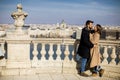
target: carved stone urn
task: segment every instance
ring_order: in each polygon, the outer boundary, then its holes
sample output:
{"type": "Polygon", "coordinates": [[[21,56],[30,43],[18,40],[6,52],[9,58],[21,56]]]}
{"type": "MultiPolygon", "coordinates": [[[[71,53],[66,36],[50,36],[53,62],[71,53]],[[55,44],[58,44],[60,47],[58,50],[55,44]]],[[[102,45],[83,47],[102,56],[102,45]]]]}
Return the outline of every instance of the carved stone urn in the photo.
{"type": "Polygon", "coordinates": [[[17,6],[17,11],[13,12],[11,15],[14,20],[15,20],[14,25],[15,25],[17,30],[22,30],[22,26],[23,28],[25,18],[29,15],[28,14],[22,10],[22,6],[23,5],[19,4],[17,6]]]}

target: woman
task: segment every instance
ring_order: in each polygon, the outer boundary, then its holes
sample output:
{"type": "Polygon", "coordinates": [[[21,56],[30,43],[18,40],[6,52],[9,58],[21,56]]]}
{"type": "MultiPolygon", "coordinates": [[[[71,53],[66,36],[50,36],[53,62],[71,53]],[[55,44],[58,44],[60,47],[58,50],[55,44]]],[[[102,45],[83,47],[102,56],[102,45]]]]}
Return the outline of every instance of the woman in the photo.
{"type": "Polygon", "coordinates": [[[101,60],[100,61],[101,56],[99,50],[99,43],[98,45],[100,37],[102,28],[100,24],[98,24],[94,27],[95,33],[94,34],[90,34],[90,39],[93,44],[96,44],[96,46],[94,46],[91,50],[91,56],[90,67],[92,70],[92,76],[97,76],[98,71],[99,73],[99,75],[101,78],[104,72],[103,68],[102,70],[100,66],[101,60]]]}

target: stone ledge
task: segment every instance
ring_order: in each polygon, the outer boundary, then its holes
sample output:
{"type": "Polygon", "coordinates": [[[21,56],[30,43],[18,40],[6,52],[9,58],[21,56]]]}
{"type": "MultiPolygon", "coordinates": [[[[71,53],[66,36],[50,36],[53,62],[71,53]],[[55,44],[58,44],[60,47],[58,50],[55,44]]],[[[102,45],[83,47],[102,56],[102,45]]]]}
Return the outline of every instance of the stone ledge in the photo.
{"type": "Polygon", "coordinates": [[[108,72],[110,72],[119,73],[120,75],[120,67],[118,66],[114,66],[106,65],[102,65],[103,69],[104,69],[108,72]]]}
{"type": "Polygon", "coordinates": [[[31,68],[31,62],[30,61],[26,62],[22,61],[24,62],[7,62],[6,68],[14,68],[12,69],[17,68],[31,68]]]}
{"type": "Polygon", "coordinates": [[[2,76],[7,75],[19,75],[19,69],[4,69],[3,71],[2,69],[1,75],[4,75],[2,76]]]}
{"type": "Polygon", "coordinates": [[[44,67],[46,68],[41,67],[43,68],[36,68],[35,71],[36,69],[36,74],[45,73],[62,73],[62,68],[49,67],[44,67]]]}
{"type": "Polygon", "coordinates": [[[120,68],[115,66],[114,67],[112,66],[113,67],[108,66],[110,67],[106,66],[102,66],[103,70],[104,68],[105,70],[103,77],[113,78],[117,78],[118,79],[119,78],[120,80],[120,68]]]}
{"type": "Polygon", "coordinates": [[[35,69],[20,69],[20,75],[35,75],[36,74],[35,69]]]}
{"type": "Polygon", "coordinates": [[[0,60],[0,66],[6,66],[6,61],[7,60],[4,59],[0,60]]]}
{"type": "Polygon", "coordinates": [[[114,78],[114,79],[117,78],[118,79],[119,78],[120,80],[120,74],[118,73],[110,72],[106,72],[106,70],[103,76],[103,77],[114,78]]]}

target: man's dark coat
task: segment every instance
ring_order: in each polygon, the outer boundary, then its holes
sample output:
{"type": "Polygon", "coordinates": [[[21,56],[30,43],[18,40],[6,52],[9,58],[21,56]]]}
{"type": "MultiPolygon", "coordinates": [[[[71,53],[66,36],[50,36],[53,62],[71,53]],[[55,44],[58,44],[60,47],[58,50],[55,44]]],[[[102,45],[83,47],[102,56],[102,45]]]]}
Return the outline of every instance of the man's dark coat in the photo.
{"type": "Polygon", "coordinates": [[[90,56],[90,50],[94,45],[90,40],[90,35],[89,37],[90,33],[94,32],[91,30],[90,30],[86,27],[82,29],[82,32],[80,42],[77,53],[83,58],[89,58],[90,56]]]}

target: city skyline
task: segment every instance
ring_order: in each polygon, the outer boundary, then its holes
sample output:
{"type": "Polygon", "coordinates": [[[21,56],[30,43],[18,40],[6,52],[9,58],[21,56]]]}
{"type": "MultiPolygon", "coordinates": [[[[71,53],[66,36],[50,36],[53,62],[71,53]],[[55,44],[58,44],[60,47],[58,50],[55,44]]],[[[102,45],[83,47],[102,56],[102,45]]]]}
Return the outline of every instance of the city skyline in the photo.
{"type": "Polygon", "coordinates": [[[68,24],[76,24],[80,25],[85,23],[85,21],[89,19],[94,21],[96,25],[98,23],[104,25],[120,25],[120,9],[119,11],[120,5],[120,1],[118,0],[107,0],[103,1],[99,0],[64,0],[30,0],[12,0],[9,2],[6,0],[0,0],[0,24],[13,24],[14,22],[13,18],[12,20],[11,14],[12,12],[17,11],[16,7],[18,3],[21,3],[23,7],[23,10],[28,13],[28,16],[25,21],[26,24],[54,24],[59,23],[63,20],[68,24]]]}

